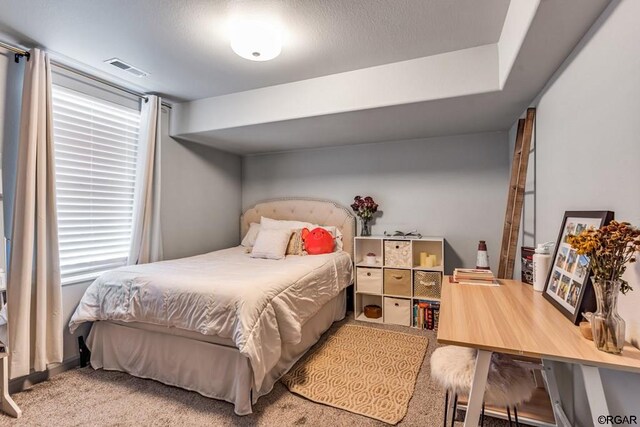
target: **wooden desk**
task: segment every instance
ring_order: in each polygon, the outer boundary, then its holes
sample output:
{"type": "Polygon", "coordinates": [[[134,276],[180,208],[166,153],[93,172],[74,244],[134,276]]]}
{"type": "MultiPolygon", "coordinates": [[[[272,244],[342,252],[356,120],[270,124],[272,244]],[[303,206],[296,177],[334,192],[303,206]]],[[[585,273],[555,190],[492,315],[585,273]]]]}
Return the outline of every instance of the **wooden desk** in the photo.
{"type": "Polygon", "coordinates": [[[594,425],[604,425],[597,422],[598,415],[609,415],[600,378],[599,367],[640,373],[640,350],[627,343],[621,355],[614,355],[597,350],[593,342],[583,338],[578,327],[574,325],[529,285],[511,280],[500,280],[500,287],[452,284],[445,275],[442,290],[439,325],[437,339],[439,343],[478,348],[475,373],[465,420],[465,426],[477,426],[492,352],[496,352],[542,358],[556,419],[559,426],[568,422],[561,406],[553,373],[554,363],[562,362],[580,365],[585,382],[594,425]]]}

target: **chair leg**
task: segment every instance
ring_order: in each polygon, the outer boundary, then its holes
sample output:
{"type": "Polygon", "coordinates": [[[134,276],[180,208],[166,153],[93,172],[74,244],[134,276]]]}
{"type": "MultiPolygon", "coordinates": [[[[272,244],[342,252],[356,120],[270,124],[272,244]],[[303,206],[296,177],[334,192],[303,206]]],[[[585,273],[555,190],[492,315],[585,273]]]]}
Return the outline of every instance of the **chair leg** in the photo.
{"type": "Polygon", "coordinates": [[[451,427],[454,427],[454,424],[457,412],[457,406],[458,394],[456,393],[455,392],[454,396],[452,412],[451,423],[451,427]]]}
{"type": "Polygon", "coordinates": [[[517,410],[517,408],[518,407],[514,406],[514,415],[516,427],[520,427],[519,422],[517,410]]]}
{"type": "Polygon", "coordinates": [[[509,426],[512,427],[513,425],[512,421],[510,408],[507,405],[507,411],[509,426]]]}
{"type": "Polygon", "coordinates": [[[481,427],[485,426],[484,425],[485,411],[485,405],[484,401],[482,405],[481,420],[481,427]]]}
{"type": "Polygon", "coordinates": [[[449,396],[449,390],[446,390],[445,397],[444,415],[443,420],[443,427],[446,427],[447,425],[448,404],[449,396]]]}

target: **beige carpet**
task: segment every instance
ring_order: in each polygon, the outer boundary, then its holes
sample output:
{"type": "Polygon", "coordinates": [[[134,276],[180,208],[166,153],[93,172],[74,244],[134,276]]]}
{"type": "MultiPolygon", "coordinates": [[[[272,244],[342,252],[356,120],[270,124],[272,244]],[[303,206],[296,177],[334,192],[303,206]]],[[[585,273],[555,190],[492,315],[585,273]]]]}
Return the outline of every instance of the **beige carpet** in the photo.
{"type": "Polygon", "coordinates": [[[416,379],[427,349],[428,341],[426,337],[348,324],[342,326],[328,337],[324,343],[299,362],[282,380],[289,390],[308,399],[386,422],[395,425],[404,418],[415,387],[416,379]]]}
{"type": "MultiPolygon", "coordinates": [[[[277,383],[273,391],[260,399],[253,408],[254,413],[244,417],[235,416],[232,404],[207,398],[196,393],[164,385],[159,382],[132,377],[128,374],[83,368],[66,372],[13,397],[23,411],[23,417],[17,421],[0,413],[0,426],[275,426],[279,427],[308,425],[313,426],[321,425],[335,427],[383,427],[388,424],[364,416],[310,401],[288,391],[284,385],[277,383]]],[[[393,326],[374,325],[373,327],[428,337],[430,342],[406,416],[398,426],[442,426],[444,391],[430,381],[429,356],[438,345],[433,332],[393,326]]],[[[345,323],[364,325],[350,318],[336,324],[323,338],[317,347],[340,326],[345,323]]],[[[505,427],[506,423],[500,420],[486,419],[484,427],[505,427]]],[[[459,427],[463,424],[458,422],[455,427],[459,427]]]]}

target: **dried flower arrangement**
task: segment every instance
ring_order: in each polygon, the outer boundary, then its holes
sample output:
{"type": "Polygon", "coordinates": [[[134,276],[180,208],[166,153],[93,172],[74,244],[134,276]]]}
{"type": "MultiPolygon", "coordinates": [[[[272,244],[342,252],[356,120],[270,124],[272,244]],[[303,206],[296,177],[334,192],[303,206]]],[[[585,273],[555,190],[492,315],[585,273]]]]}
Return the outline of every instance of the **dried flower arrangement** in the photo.
{"type": "Polygon", "coordinates": [[[612,221],[598,229],[591,228],[584,230],[580,234],[568,236],[568,243],[574,247],[578,254],[587,256],[593,273],[593,284],[596,295],[597,309],[596,313],[586,313],[585,317],[590,321],[594,343],[599,350],[617,354],[622,352],[625,339],[625,322],[617,312],[617,299],[620,292],[624,294],[633,289],[628,282],[622,278],[628,263],[636,263],[636,255],[640,248],[640,230],[627,222],[612,221]]]}
{"type": "Polygon", "coordinates": [[[640,229],[634,227],[628,222],[611,221],[609,224],[597,229],[592,228],[584,230],[580,234],[568,236],[568,243],[577,250],[577,254],[589,256],[591,269],[596,279],[612,281],[621,280],[621,293],[626,294],[629,290],[633,290],[627,281],[621,279],[628,263],[636,262],[636,252],[640,251],[640,229]]]}

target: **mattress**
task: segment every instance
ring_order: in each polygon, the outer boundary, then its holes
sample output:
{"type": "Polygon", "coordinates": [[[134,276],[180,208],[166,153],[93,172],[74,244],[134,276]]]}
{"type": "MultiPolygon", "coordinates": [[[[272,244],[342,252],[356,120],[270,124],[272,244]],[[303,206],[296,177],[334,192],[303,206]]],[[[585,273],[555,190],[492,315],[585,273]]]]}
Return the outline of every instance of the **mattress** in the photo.
{"type": "Polygon", "coordinates": [[[69,324],[72,333],[83,322],[103,320],[142,324],[146,327],[161,327],[164,333],[193,333],[216,338],[219,344],[232,345],[249,359],[254,375],[255,389],[260,389],[264,376],[280,359],[282,345],[300,343],[302,325],[352,282],[352,268],[350,256],[344,252],[312,256],[290,256],[278,261],[251,258],[241,246],[192,257],[155,263],[123,267],[103,274],[87,289],[69,324]]]}

